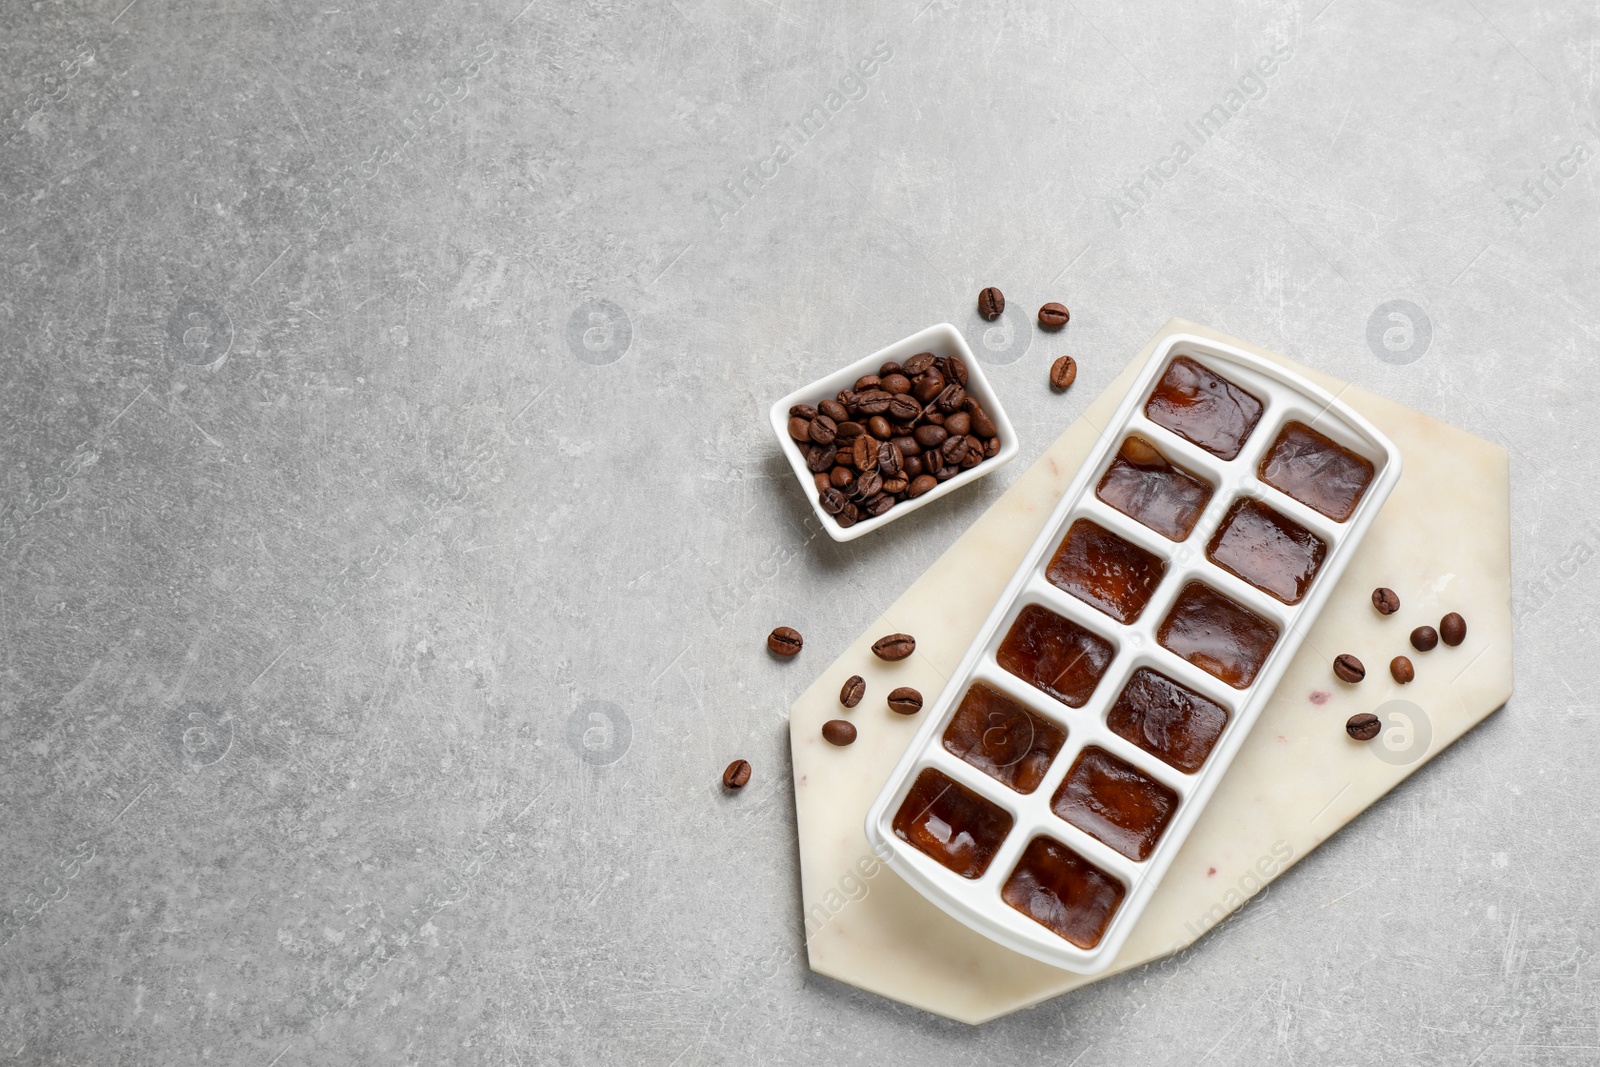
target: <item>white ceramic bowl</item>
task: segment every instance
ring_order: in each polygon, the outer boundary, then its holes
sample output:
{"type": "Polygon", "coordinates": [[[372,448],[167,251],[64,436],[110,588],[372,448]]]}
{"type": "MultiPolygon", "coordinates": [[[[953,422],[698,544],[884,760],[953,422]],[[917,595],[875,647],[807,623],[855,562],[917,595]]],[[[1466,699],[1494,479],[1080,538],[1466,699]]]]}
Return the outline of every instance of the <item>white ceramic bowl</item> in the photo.
{"type": "Polygon", "coordinates": [[[920,331],[793,392],[776,402],[770,409],[771,426],[808,502],[830,536],[840,542],[856,539],[989,474],[1010,461],[1019,451],[1018,437],[999,400],[960,332],[952,324],[942,323],[920,331]],[[843,527],[821,507],[812,472],[808,469],[801,447],[788,434],[789,409],[797,404],[818,405],[889,361],[902,362],[923,351],[939,356],[958,356],[969,370],[966,391],[978,401],[995,425],[1002,444],[998,454],[941,483],[921,497],[901,501],[881,516],[863,518],[850,528],[843,527]]]}

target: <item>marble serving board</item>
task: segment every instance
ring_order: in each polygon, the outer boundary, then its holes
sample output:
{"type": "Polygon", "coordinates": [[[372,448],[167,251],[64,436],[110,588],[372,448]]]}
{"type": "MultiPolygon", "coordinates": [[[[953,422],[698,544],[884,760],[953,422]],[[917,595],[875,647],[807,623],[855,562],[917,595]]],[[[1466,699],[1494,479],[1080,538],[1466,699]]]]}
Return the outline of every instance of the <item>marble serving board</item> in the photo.
{"type": "Polygon", "coordinates": [[[811,968],[819,973],[951,1019],[978,1024],[1184,948],[1507,700],[1513,688],[1508,456],[1502,448],[1365,390],[1189,321],[1171,320],[1013,486],[815,680],[789,711],[807,948],[811,968]],[[1116,961],[1102,975],[1084,976],[1052,968],[993,943],[937,909],[873,856],[863,832],[864,815],[920,724],[886,709],[885,696],[894,686],[913,685],[932,704],[1152,349],[1175,331],[1200,334],[1277,361],[1341,397],[1392,439],[1403,455],[1404,474],[1116,961]],[[1406,639],[1413,626],[1437,623],[1449,611],[1460,611],[1470,624],[1462,646],[1415,654],[1406,639]],[[870,653],[871,642],[892,631],[916,635],[917,653],[901,663],[882,663],[870,653]],[[1365,710],[1384,719],[1385,732],[1368,744],[1351,741],[1342,730],[1347,717],[1365,710]],[[1351,687],[1335,681],[1329,663],[1341,651],[1357,655],[1369,668],[1365,682],[1351,687]],[[820,726],[830,718],[849,718],[860,730],[855,745],[838,749],[820,739],[820,726]],[[865,677],[868,696],[851,712],[838,705],[839,687],[853,673],[865,677]],[[1397,590],[1403,608],[1387,619],[1371,608],[1370,591],[1381,584],[1397,590]],[[1390,680],[1386,664],[1396,654],[1411,655],[1417,680],[1403,687],[1390,680]]]}

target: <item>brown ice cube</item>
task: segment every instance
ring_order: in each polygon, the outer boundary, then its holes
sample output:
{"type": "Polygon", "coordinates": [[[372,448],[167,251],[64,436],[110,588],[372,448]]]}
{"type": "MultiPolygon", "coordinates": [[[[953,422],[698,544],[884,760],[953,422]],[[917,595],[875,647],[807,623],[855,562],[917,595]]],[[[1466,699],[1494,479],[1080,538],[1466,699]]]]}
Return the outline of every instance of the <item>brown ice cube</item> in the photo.
{"type": "Polygon", "coordinates": [[[1223,568],[1287,604],[1297,604],[1307,592],[1324,558],[1327,546],[1317,535],[1258,501],[1240,498],[1230,509],[1207,548],[1207,557],[1223,568]]]}
{"type": "Polygon", "coordinates": [[[1113,732],[1185,773],[1193,773],[1201,767],[1226,725],[1229,713],[1221,705],[1150,668],[1141,668],[1135,672],[1109,711],[1107,725],[1113,732]]]}
{"type": "Polygon", "coordinates": [[[1004,902],[1080,948],[1092,949],[1101,941],[1127,891],[1120,881],[1055,839],[1041,836],[1030,842],[1001,891],[1004,902]]]}
{"type": "Polygon", "coordinates": [[[1073,523],[1047,568],[1046,577],[1054,585],[1102,611],[1118,622],[1131,623],[1137,619],[1157,587],[1165,570],[1165,562],[1157,555],[1133,544],[1087,519],[1079,519],[1073,523]]]}
{"type": "Polygon", "coordinates": [[[1278,629],[1275,624],[1197,581],[1192,581],[1182,590],[1158,632],[1159,644],[1237,689],[1248,688],[1277,641],[1278,629]]]}
{"type": "Polygon", "coordinates": [[[1181,356],[1173,360],[1147,400],[1144,414],[1153,422],[1226,460],[1236,458],[1259,420],[1264,407],[1257,398],[1190,358],[1181,356]]]}
{"type": "Polygon", "coordinates": [[[895,816],[892,824],[895,835],[962,877],[975,880],[984,873],[1012,826],[1012,816],[1002,808],[936,770],[929,767],[920,773],[895,816]]]}
{"type": "Polygon", "coordinates": [[[1097,485],[1096,494],[1099,499],[1171,540],[1182,541],[1188,536],[1212,495],[1213,486],[1175,466],[1150,444],[1139,437],[1128,437],[1097,485]]]}
{"type": "Polygon", "coordinates": [[[1029,605],[1021,611],[997,650],[996,658],[1001,667],[1071,707],[1082,707],[1087,701],[1115,655],[1110,642],[1076,623],[1036,605],[1029,605]]]}
{"type": "Polygon", "coordinates": [[[1003,694],[982,683],[975,683],[968,691],[943,734],[943,745],[950,752],[995,778],[1019,793],[1031,793],[1043,778],[1051,762],[1064,743],[1066,734],[1060,727],[1035,714],[1003,694]]]}
{"type": "Polygon", "coordinates": [[[1079,755],[1052,799],[1052,810],[1060,817],[1128,857],[1141,862],[1149,856],[1180,803],[1177,793],[1132,765],[1099,747],[1088,747],[1079,755]]]}
{"type": "Polygon", "coordinates": [[[1258,468],[1261,480],[1339,523],[1349,520],[1375,473],[1371,462],[1300,422],[1290,422],[1284,426],[1258,468]]]}

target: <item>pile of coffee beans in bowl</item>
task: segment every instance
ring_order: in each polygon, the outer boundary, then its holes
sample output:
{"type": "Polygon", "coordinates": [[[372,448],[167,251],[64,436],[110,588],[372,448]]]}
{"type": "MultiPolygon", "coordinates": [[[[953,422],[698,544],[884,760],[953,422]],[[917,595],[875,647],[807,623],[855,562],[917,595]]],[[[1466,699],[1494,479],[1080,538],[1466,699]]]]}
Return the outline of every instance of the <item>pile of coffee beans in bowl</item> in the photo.
{"type": "Polygon", "coordinates": [[[851,527],[862,519],[882,515],[902,501],[920,497],[939,484],[997,455],[1002,445],[995,424],[977,400],[966,392],[969,371],[960,357],[923,352],[901,363],[890,361],[818,405],[798,404],[789,410],[788,433],[801,447],[822,507],[842,527],[851,527]]]}

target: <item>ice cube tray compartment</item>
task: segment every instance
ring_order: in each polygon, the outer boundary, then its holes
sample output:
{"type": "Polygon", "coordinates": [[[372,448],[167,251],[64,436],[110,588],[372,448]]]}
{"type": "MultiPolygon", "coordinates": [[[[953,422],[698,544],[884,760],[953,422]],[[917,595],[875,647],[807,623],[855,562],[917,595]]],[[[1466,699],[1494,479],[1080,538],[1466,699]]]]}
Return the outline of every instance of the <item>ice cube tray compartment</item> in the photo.
{"type": "MultiPolygon", "coordinates": [[[[949,914],[1011,949],[1067,970],[1094,973],[1109,966],[1216,786],[1399,474],[1399,456],[1392,444],[1354,412],[1314,385],[1246,352],[1188,335],[1176,335],[1151,354],[1096,448],[1054,511],[868,813],[866,831],[875,849],[902,877],[949,914]],[[917,780],[931,769],[1003,810],[1012,823],[978,877],[962,877],[893,832],[894,823],[917,780]],[[1195,581],[1270,624],[1278,634],[1253,678],[1242,689],[1160,644],[1158,635],[1186,588],[1195,581]],[[1207,558],[1207,548],[1234,507],[1245,498],[1265,507],[1323,542],[1323,558],[1299,599],[1290,603],[1207,558]],[[1260,401],[1261,411],[1230,460],[1147,418],[1144,403],[1176,359],[1189,360],[1260,401]],[[1372,463],[1375,472],[1349,518],[1342,523],[1262,481],[1260,465],[1286,425],[1300,422],[1372,463]],[[1096,490],[1128,436],[1140,437],[1174,466],[1212,488],[1186,536],[1178,541],[1099,497],[1096,490]],[[1226,718],[1205,752],[1191,736],[1172,762],[1111,727],[1111,711],[1140,671],[1152,671],[1191,692],[1207,708],[1198,732],[1202,740],[1220,712],[1226,718]],[[1151,797],[1176,798],[1153,845],[1118,827],[1115,804],[1070,822],[1055,812],[1053,800],[1087,751],[1099,782],[1149,779],[1151,797]],[[1159,560],[1160,580],[1137,586],[1142,608],[1130,613],[1115,563],[1097,555],[1099,595],[1079,596],[1050,579],[1050,565],[1075,525],[1092,523],[1098,541],[1118,540],[1159,560]],[[1015,714],[997,714],[986,737],[969,714],[956,752],[943,741],[972,687],[981,685],[1061,733],[1043,745],[1011,735],[1021,721],[1015,714]],[[1084,907],[1113,910],[1100,938],[1050,901],[1051,885],[1085,893],[1084,907]],[[1044,655],[1042,679],[1027,667],[1056,627],[1089,635],[1065,654],[1044,655]],[[1007,883],[1017,876],[1008,896],[1045,910],[1048,925],[1008,903],[1007,883]],[[1013,770],[995,764],[1026,759],[1025,792],[1016,791],[1013,770]],[[1019,619],[1032,640],[1001,654],[1019,619]],[[1018,874],[1026,852],[1042,865],[1030,874],[1018,874]],[[1102,874],[1122,888],[1117,895],[1102,874]]],[[[936,832],[960,835],[926,811],[936,832]]]]}

